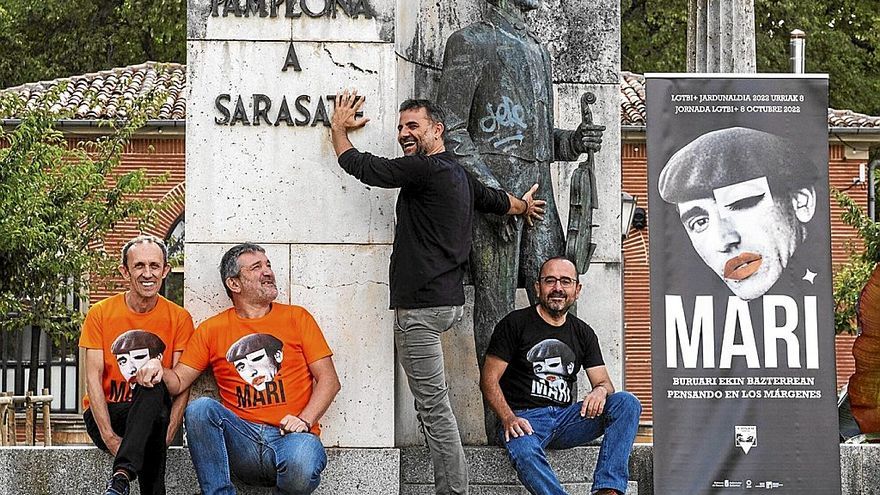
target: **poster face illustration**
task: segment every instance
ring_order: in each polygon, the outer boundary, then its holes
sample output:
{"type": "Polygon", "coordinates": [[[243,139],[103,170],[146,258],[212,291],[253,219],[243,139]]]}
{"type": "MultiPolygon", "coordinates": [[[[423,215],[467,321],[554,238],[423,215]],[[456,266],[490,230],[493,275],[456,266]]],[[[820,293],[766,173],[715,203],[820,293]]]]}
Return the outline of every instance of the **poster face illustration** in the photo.
{"type": "Polygon", "coordinates": [[[655,490],[659,493],[739,493],[744,489],[772,489],[774,493],[841,493],[837,425],[828,178],[827,78],[823,76],[791,77],[784,75],[650,75],[647,80],[649,208],[650,213],[652,350],[655,464],[655,490]]]}
{"type": "Polygon", "coordinates": [[[283,342],[270,334],[250,334],[240,339],[230,346],[226,356],[227,361],[231,363],[244,381],[254,389],[258,391],[264,391],[268,383],[273,382],[280,369],[283,358],[283,342]]]}
{"type": "Polygon", "coordinates": [[[152,358],[157,358],[161,359],[166,347],[165,343],[153,333],[138,329],[133,329],[120,334],[111,345],[111,353],[115,356],[120,373],[131,389],[135,387],[135,376],[138,370],[148,361],[152,358]]]}
{"type": "Polygon", "coordinates": [[[545,339],[531,348],[526,357],[528,361],[532,363],[535,378],[532,382],[531,391],[532,396],[549,399],[562,403],[569,403],[571,399],[571,390],[567,380],[571,380],[575,369],[575,355],[571,348],[561,341],[556,339],[545,339]]]}

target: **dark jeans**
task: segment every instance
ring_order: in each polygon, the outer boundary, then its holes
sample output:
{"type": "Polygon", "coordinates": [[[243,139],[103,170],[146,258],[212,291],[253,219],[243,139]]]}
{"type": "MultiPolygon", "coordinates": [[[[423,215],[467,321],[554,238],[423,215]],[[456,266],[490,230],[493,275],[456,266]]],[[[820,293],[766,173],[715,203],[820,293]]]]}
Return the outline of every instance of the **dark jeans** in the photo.
{"type": "MultiPolygon", "coordinates": [[[[122,440],[113,465],[113,473],[123,468],[133,479],[138,478],[142,495],[165,495],[165,474],[167,450],[165,441],[170,418],[171,398],[163,382],[152,388],[134,387],[132,402],[107,403],[112,429],[122,440]]],[[[90,408],[83,415],[88,434],[98,448],[108,452],[90,408]]]]}

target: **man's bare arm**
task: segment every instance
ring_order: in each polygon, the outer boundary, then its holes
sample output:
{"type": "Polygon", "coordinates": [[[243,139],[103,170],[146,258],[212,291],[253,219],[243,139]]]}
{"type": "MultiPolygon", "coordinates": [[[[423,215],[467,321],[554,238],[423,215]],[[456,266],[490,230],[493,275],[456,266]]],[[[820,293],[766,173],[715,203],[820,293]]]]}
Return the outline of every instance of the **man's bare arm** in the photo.
{"type": "MultiPolygon", "coordinates": [[[[189,389],[188,387],[174,397],[170,413],[170,420],[166,436],[166,445],[170,446],[182,422],[184,413],[189,397],[189,389]]],[[[175,351],[173,355],[172,364],[175,368],[183,351],[175,351]]]]}
{"type": "Polygon", "coordinates": [[[103,350],[99,349],[86,349],[85,361],[86,381],[86,389],[89,396],[89,405],[93,417],[99,429],[101,438],[115,457],[122,439],[112,429],[108,408],[102,385],[102,377],[104,369],[103,350]]]}
{"type": "Polygon", "coordinates": [[[507,403],[499,384],[501,377],[509,364],[494,355],[487,354],[482,371],[480,384],[481,390],[489,406],[502,422],[506,442],[512,437],[516,438],[527,434],[531,435],[533,431],[531,426],[527,419],[517,417],[507,403]]]}
{"type": "Polygon", "coordinates": [[[581,410],[581,416],[592,418],[599,416],[603,413],[607,397],[615,392],[613,384],[604,365],[589,367],[586,371],[589,380],[593,388],[584,398],[581,410]]]}
{"type": "Polygon", "coordinates": [[[169,392],[172,396],[176,396],[189,388],[201,372],[187,365],[178,362],[173,369],[164,368],[161,362],[158,358],[152,358],[139,369],[136,375],[137,384],[147,387],[151,387],[163,380],[169,392]]]}
{"type": "Polygon", "coordinates": [[[298,416],[288,414],[281,420],[280,427],[282,434],[286,432],[303,432],[308,431],[309,427],[317,423],[324,414],[341,388],[337,373],[331,357],[329,356],[318,360],[308,365],[315,381],[310,400],[298,416]]]}

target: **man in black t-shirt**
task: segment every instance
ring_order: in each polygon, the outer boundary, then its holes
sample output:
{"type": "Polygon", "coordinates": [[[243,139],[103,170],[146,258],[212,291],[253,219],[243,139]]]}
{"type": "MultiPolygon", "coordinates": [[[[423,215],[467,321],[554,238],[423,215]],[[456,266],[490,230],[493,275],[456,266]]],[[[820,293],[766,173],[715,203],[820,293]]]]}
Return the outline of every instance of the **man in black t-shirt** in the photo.
{"type": "Polygon", "coordinates": [[[453,154],[446,151],[443,138],[444,128],[442,110],[428,100],[407,100],[401,104],[397,138],[405,156],[393,159],[376,156],[356,150],[348,138],[348,131],[362,127],[368,119],[356,116],[365,101],[347,91],[336,96],[336,105],[331,122],[331,137],[339,164],[345,171],[367,185],[388,188],[400,188],[396,209],[396,225],[390,267],[390,307],[395,310],[394,335],[398,358],[407,377],[426,436],[434,467],[435,489],[438,494],[464,494],[468,493],[467,470],[456,420],[451,409],[445,377],[440,335],[462,318],[464,299],[462,281],[471,246],[474,210],[497,215],[514,214],[523,216],[527,222],[541,219],[545,201],[532,199],[537,183],[520,199],[501,190],[485,187],[461,167],[453,154]]]}
{"type": "Polygon", "coordinates": [[[581,290],[576,269],[572,261],[559,257],[544,261],[535,284],[538,305],[511,312],[498,323],[491,338],[482,372],[481,388],[487,402],[503,423],[498,433],[524,486],[533,494],[553,495],[566,493],[546,459],[545,448],[563,449],[582,445],[604,435],[593,479],[593,493],[603,495],[624,494],[628,480],[628,460],[638,427],[641,405],[636,397],[625,391],[616,392],[605,367],[597,337],[591,327],[567,311],[575,302],[581,290]],[[581,402],[572,403],[572,390],[582,366],[593,388],[581,402]]]}

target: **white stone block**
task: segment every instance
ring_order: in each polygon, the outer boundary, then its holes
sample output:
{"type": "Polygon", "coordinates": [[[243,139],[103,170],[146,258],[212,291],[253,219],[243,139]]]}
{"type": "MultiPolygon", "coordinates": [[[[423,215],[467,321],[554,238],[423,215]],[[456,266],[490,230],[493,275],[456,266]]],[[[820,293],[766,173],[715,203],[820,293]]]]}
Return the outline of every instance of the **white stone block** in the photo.
{"type": "Polygon", "coordinates": [[[278,4],[278,0],[189,0],[188,9],[187,38],[191,40],[263,40],[387,42],[393,40],[394,20],[394,0],[283,0],[274,12],[271,6],[272,1],[278,4]],[[266,5],[264,9],[247,10],[245,6],[250,2],[258,6],[261,1],[266,5]],[[364,15],[358,4],[367,8],[368,15],[364,15]],[[235,2],[241,7],[236,11],[235,2]],[[288,17],[287,9],[291,9],[288,17]]]}
{"type": "Polygon", "coordinates": [[[393,313],[389,310],[388,265],[391,248],[387,245],[292,245],[290,261],[290,296],[292,303],[306,307],[313,315],[322,329],[334,354],[333,360],[343,387],[322,420],[322,439],[325,445],[355,447],[394,447],[394,368],[393,313]]]}
{"type": "Polygon", "coordinates": [[[350,134],[354,145],[363,150],[390,157],[400,154],[396,141],[397,110],[394,53],[391,44],[297,43],[298,56],[304,71],[279,71],[288,47],[285,43],[228,41],[224,42],[189,42],[187,130],[187,242],[239,242],[249,238],[268,243],[387,243],[391,241],[395,190],[367,187],[343,171],[338,164],[329,138],[329,128],[318,122],[311,126],[254,124],[253,94],[265,94],[273,102],[267,114],[274,123],[284,96],[294,118],[304,120],[294,107],[298,95],[308,95],[312,101],[304,104],[314,118],[319,101],[330,116],[334,107],[325,96],[351,86],[366,96],[365,115],[373,120],[364,128],[350,134]],[[252,125],[219,125],[214,121],[224,117],[214,106],[219,94],[231,95],[226,107],[232,113],[240,96],[252,125]]]}
{"type": "MultiPolygon", "coordinates": [[[[579,317],[590,325],[596,332],[607,370],[616,388],[621,389],[623,385],[623,350],[624,346],[622,286],[622,269],[620,263],[593,262],[587,273],[580,277],[582,289],[578,302],[577,312],[579,317]]],[[[589,391],[589,386],[584,374],[579,381],[581,391],[589,391]]]]}
{"type": "MultiPolygon", "coordinates": [[[[192,315],[196,325],[208,318],[230,307],[232,303],[226,294],[221,279],[219,268],[222,257],[234,244],[201,244],[187,241],[185,245],[185,259],[186,266],[184,284],[184,305],[192,315]]],[[[283,303],[290,303],[290,250],[288,245],[262,244],[258,242],[265,250],[275,275],[279,294],[276,300],[283,303]]]]}

